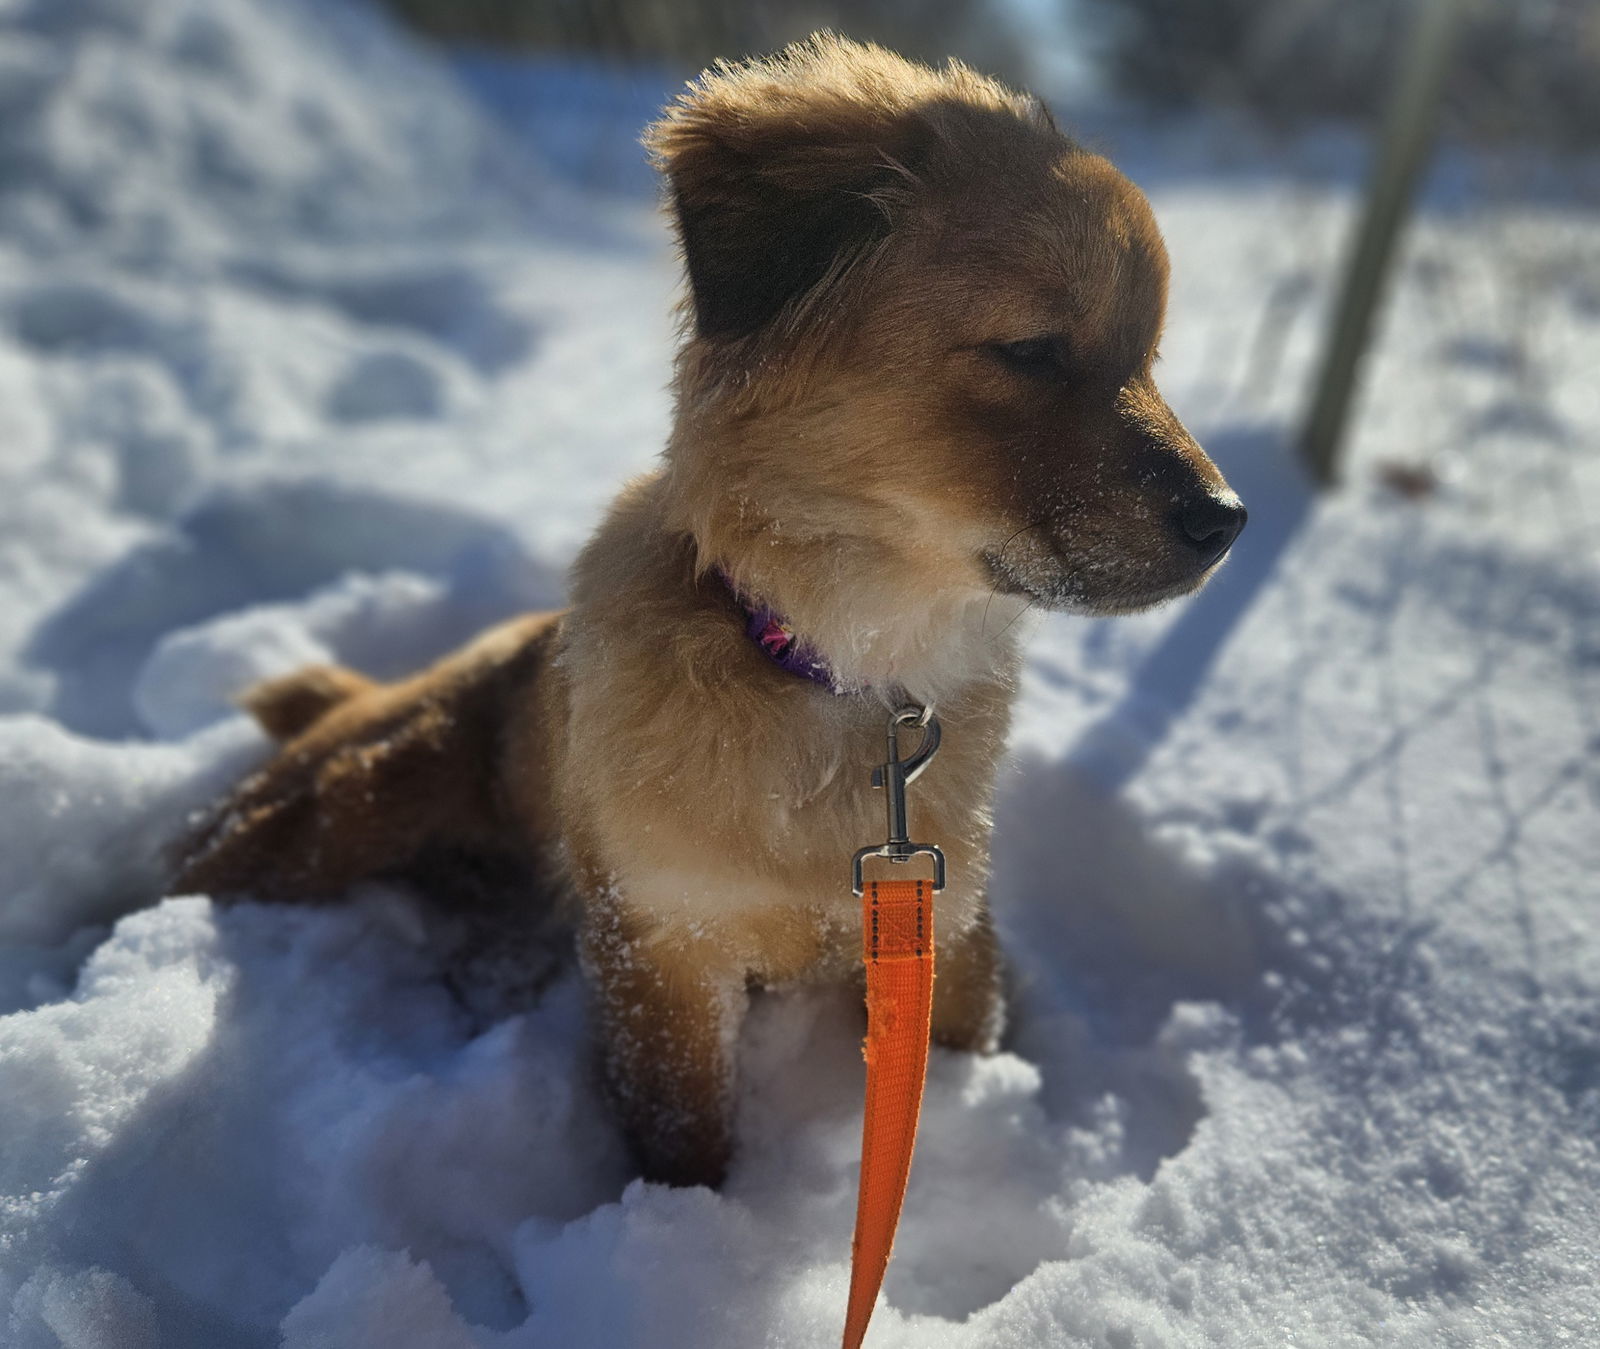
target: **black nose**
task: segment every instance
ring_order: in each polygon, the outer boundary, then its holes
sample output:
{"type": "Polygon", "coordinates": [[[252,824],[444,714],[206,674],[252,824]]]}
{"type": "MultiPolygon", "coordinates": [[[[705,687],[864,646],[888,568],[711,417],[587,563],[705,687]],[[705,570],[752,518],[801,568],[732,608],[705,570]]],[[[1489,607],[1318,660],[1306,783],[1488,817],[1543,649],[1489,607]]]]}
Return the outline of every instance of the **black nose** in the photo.
{"type": "Polygon", "coordinates": [[[1187,543],[1197,552],[1201,566],[1210,566],[1226,553],[1242,530],[1247,520],[1247,511],[1240,501],[1230,494],[1226,497],[1196,496],[1180,508],[1177,521],[1181,533],[1187,543]]]}

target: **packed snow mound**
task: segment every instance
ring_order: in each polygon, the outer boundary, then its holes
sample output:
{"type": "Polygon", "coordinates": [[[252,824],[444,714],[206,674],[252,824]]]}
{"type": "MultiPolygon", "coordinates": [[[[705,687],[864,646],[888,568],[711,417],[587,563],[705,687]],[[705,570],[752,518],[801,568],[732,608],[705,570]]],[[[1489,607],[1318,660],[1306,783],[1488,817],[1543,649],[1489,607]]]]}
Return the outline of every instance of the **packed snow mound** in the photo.
{"type": "MultiPolygon", "coordinates": [[[[539,173],[435,66],[364,8],[338,0],[14,0],[0,7],[0,969],[0,1338],[7,1349],[511,1349],[835,1345],[843,1316],[860,1130],[860,1008],[841,990],[761,994],[742,1040],[737,1163],[721,1194],[638,1183],[589,1071],[584,986],[559,942],[496,955],[540,980],[535,999],[449,977],[439,952],[454,936],[419,896],[368,885],[322,909],[285,909],[166,894],[167,843],[268,749],[232,701],[247,683],[322,659],[398,676],[506,613],[560,602],[563,570],[621,480],[647,465],[665,437],[674,270],[663,231],[642,247],[631,208],[588,203],[585,242],[554,228],[539,173]]],[[[1600,310],[1577,281],[1507,339],[1517,277],[1583,276],[1588,236],[1555,212],[1427,220],[1418,229],[1371,372],[1351,490],[1313,501],[1283,451],[1347,203],[1340,191],[1197,179],[1194,134],[1142,137],[1136,162],[1176,256],[1163,386],[1250,504],[1252,521],[1223,577],[1188,604],[1130,621],[1037,620],[999,805],[993,896],[1016,985],[1007,1051],[981,1059],[935,1052],[904,1224],[870,1342],[913,1349],[1555,1344],[1599,1339],[1600,1155],[1600,778],[1600,582],[1589,503],[1600,500],[1591,426],[1600,310]],[[1432,459],[1433,493],[1417,503],[1369,487],[1374,461],[1432,459]]]]}
{"type": "Polygon", "coordinates": [[[363,7],[338,0],[320,4],[305,0],[15,0],[1,30],[0,226],[12,242],[42,257],[92,246],[132,263],[185,269],[261,236],[378,240],[489,218],[506,219],[519,203],[518,177],[530,174],[456,98],[445,75],[363,7]]]}
{"type": "Polygon", "coordinates": [[[45,711],[73,728],[110,736],[174,730],[169,693],[133,687],[153,643],[175,624],[202,621],[241,602],[294,596],[353,570],[403,569],[477,595],[476,618],[556,599],[570,537],[555,543],[525,503],[563,498],[573,536],[608,489],[607,476],[548,466],[485,518],[480,487],[499,465],[525,461],[532,425],[548,445],[573,449],[597,422],[620,472],[639,464],[661,438],[660,335],[669,331],[670,276],[659,236],[641,287],[634,209],[585,213],[584,236],[619,247],[589,268],[572,263],[571,205],[546,183],[534,156],[505,140],[448,74],[361,3],[239,0],[17,0],[0,28],[0,459],[9,481],[0,501],[0,709],[45,711]],[[602,400],[603,360],[648,393],[635,401],[602,400]],[[658,325],[653,331],[612,298],[644,291],[658,325]],[[584,327],[568,318],[598,304],[609,319],[584,327]],[[399,485],[378,501],[372,483],[399,485]]]}

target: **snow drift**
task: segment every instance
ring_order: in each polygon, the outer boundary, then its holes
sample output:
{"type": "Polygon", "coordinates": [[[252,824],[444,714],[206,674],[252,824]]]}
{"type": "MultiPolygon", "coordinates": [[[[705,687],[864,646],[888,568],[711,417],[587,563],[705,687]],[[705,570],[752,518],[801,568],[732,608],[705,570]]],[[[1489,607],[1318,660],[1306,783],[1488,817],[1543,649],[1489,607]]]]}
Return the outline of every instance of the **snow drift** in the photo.
{"type": "MultiPolygon", "coordinates": [[[[560,964],[536,1006],[464,1005],[442,981],[418,899],[369,886],[334,910],[302,911],[162,896],[161,844],[266,746],[228,701],[249,680],[330,656],[390,675],[445,649],[490,618],[560,598],[562,569],[620,478],[648,463],[665,431],[672,260],[632,206],[558,201],[532,155],[495,132],[442,72],[361,7],[239,0],[17,0],[0,35],[0,942],[0,1341],[23,1349],[831,1345],[844,1308],[860,1102],[857,1012],[842,995],[764,995],[746,1035],[737,1168],[721,1195],[634,1182],[586,1067],[583,989],[560,964]]],[[[1164,385],[1252,506],[1253,523],[1225,577],[1189,606],[1128,622],[1040,621],[1001,802],[995,895],[1017,981],[1009,1051],[983,1060],[936,1053],[918,1162],[873,1341],[878,1346],[1559,1344],[1600,1335],[1591,1253],[1600,1245],[1600,933],[1592,877],[1600,872],[1600,585],[1587,506],[1600,488],[1580,427],[1592,424],[1600,314],[1581,278],[1593,225],[1552,212],[1427,220],[1415,240],[1361,425],[1367,461],[1446,445],[1441,489],[1422,506],[1365,487],[1313,504],[1280,448],[1343,208],[1341,192],[1172,174],[1159,137],[1134,160],[1172,240],[1178,284],[1164,385]],[[1501,328],[1509,265],[1554,276],[1530,350],[1508,351],[1501,328]]]]}

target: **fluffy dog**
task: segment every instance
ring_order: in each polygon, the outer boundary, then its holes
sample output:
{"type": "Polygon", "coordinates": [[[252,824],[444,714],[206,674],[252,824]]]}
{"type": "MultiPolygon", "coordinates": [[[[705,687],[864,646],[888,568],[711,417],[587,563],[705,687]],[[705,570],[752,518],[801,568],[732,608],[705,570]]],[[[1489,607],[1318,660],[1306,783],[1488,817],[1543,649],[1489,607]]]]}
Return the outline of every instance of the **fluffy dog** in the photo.
{"type": "Polygon", "coordinates": [[[254,689],[244,701],[282,746],[186,844],[180,883],[193,890],[291,899],[330,898],[363,875],[526,876],[512,910],[571,900],[608,1085],[647,1176],[678,1183],[718,1183],[730,1159],[733,1053],[749,987],[857,977],[858,934],[847,869],[854,849],[882,838],[881,801],[869,788],[891,706],[936,704],[945,747],[913,795],[915,833],[945,850],[952,880],[938,901],[943,953],[932,1021],[941,1045],[992,1050],[1003,1026],[1000,963],[984,893],[992,790],[1018,664],[1013,622],[1028,605],[1097,615],[1134,611],[1196,589],[1222,559],[1244,522],[1244,508],[1157,393],[1152,377],[1168,282],[1164,247],[1144,197],[1109,164],[1061,134],[1042,105],[958,65],[926,69],[877,48],[822,35],[767,59],[708,71],[651,128],[647,142],[668,181],[689,282],[673,432],[659,471],[628,485],[577,562],[570,609],[509,622],[411,680],[383,686],[342,668],[311,669],[254,689]],[[756,639],[761,626],[806,653],[805,678],[756,639]]]}

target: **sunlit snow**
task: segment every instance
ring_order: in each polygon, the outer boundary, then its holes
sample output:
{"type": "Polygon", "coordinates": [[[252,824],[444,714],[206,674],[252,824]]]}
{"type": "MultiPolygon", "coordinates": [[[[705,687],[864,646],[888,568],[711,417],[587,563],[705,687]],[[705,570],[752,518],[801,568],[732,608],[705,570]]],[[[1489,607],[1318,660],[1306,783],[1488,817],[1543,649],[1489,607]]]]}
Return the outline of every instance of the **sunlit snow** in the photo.
{"type": "MultiPolygon", "coordinates": [[[[0,1341],[10,1349],[511,1349],[833,1345],[842,1323],[861,1115],[857,1012],[844,994],[763,994],[745,1036],[737,1164],[721,1194],[642,1185],[590,1077],[582,985],[564,973],[531,1010],[469,1010],[444,984],[416,898],[369,886],[334,908],[215,907],[203,896],[161,896],[163,843],[266,749],[230,700],[250,680],[332,656],[386,677],[414,667],[500,615],[560,601],[564,569],[618,483],[649,464],[665,437],[675,272],[667,235],[638,198],[592,199],[365,9],[304,0],[18,0],[0,16],[0,1066],[0,1341]]],[[[1034,617],[1012,760],[1001,781],[994,893],[1015,982],[1008,1050],[988,1059],[937,1053],[903,1228],[869,1343],[886,1348],[1587,1344],[1600,1335],[1600,516],[1600,235],[1591,216],[1481,196],[1477,212],[1429,211],[1413,234],[1366,389],[1348,490],[1312,500],[1285,455],[1350,203],[1350,155],[1251,173],[1200,135],[1099,132],[1151,194],[1175,259],[1163,389],[1247,499],[1253,520],[1224,576],[1196,601],[1115,623],[1034,617]],[[1387,460],[1430,464],[1440,486],[1416,502],[1376,485],[1387,460]]]]}

